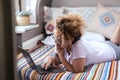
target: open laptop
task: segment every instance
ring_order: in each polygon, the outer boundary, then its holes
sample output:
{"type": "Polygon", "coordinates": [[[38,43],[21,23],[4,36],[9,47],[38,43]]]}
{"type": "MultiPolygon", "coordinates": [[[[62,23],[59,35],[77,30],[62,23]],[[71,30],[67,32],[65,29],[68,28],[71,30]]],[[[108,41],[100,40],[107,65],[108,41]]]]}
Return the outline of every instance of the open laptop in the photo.
{"type": "Polygon", "coordinates": [[[30,67],[34,69],[39,73],[42,74],[51,73],[55,73],[63,71],[63,69],[58,69],[52,66],[50,66],[46,71],[45,69],[40,66],[42,65],[36,65],[28,52],[20,47],[20,46],[17,47],[18,51],[20,51],[22,53],[30,67]]]}

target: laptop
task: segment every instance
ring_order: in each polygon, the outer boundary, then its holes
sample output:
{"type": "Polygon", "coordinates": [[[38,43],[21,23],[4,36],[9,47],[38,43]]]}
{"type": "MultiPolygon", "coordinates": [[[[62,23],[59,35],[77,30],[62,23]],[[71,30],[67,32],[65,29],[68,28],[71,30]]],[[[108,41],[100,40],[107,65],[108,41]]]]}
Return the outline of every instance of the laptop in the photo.
{"type": "Polygon", "coordinates": [[[23,55],[30,67],[34,69],[40,74],[54,73],[60,72],[65,70],[62,69],[59,69],[52,66],[49,66],[47,70],[45,70],[45,69],[40,66],[42,65],[36,65],[35,63],[28,52],[19,46],[17,47],[18,51],[20,51],[23,55]]]}

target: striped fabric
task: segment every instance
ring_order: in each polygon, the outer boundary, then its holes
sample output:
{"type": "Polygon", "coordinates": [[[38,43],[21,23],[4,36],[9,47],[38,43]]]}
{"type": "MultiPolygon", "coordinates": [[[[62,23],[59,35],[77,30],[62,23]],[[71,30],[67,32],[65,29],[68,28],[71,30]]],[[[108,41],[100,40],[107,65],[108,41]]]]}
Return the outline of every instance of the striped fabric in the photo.
{"type": "MultiPolygon", "coordinates": [[[[120,80],[120,61],[112,61],[104,63],[91,65],[85,67],[85,71],[83,73],[79,73],[75,74],[70,72],[67,72],[53,73],[41,75],[38,73],[36,72],[38,71],[31,69],[33,68],[30,68],[22,54],[21,53],[17,55],[17,64],[18,76],[20,79],[21,80],[120,80]]],[[[30,54],[32,58],[36,64],[40,64],[44,59],[46,56],[54,54],[54,46],[47,46],[45,45],[43,46],[37,50],[35,52],[31,53],[30,54]]],[[[61,68],[63,68],[62,64],[60,67],[61,68]]]]}

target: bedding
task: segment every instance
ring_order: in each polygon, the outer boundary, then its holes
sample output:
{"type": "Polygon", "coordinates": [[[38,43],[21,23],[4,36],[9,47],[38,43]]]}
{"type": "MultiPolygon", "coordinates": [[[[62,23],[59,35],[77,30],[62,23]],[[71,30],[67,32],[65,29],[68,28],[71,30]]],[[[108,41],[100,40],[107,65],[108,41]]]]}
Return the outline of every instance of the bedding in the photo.
{"type": "MultiPolygon", "coordinates": [[[[83,33],[82,38],[90,41],[99,41],[104,42],[105,40],[105,38],[102,34],[94,32],[87,31],[83,33]]],[[[46,37],[46,38],[42,40],[43,43],[47,45],[55,45],[55,41],[53,35],[50,35],[46,37]]]]}
{"type": "Polygon", "coordinates": [[[119,13],[116,11],[115,11],[108,9],[102,5],[100,4],[98,4],[96,14],[93,20],[90,24],[87,25],[89,25],[87,29],[87,30],[97,32],[102,34],[106,37],[110,39],[112,35],[115,31],[116,27],[119,25],[120,19],[120,13],[119,13]]]}
{"type": "Polygon", "coordinates": [[[86,31],[88,32],[84,32],[81,38],[82,38],[89,41],[97,41],[104,42],[105,40],[105,38],[102,34],[94,32],[86,31]]]}
{"type": "MultiPolygon", "coordinates": [[[[97,9],[100,9],[96,7],[64,7],[66,6],[62,7],[64,11],[62,12],[65,14],[77,14],[82,16],[86,23],[87,25],[88,23],[88,27],[90,23],[91,23],[95,16],[97,11],[97,9]]],[[[120,11],[119,7],[106,7],[107,9],[120,13],[120,11]]],[[[101,5],[102,6],[99,2],[97,5],[101,5]]]]}
{"type": "Polygon", "coordinates": [[[55,40],[53,35],[49,35],[51,36],[47,36],[44,40],[41,41],[45,44],[48,45],[55,45],[55,40]]]}
{"type": "MultiPolygon", "coordinates": [[[[85,67],[85,71],[81,73],[77,73],[77,74],[69,72],[65,72],[53,73],[41,75],[36,72],[38,71],[31,69],[33,68],[30,68],[22,54],[23,53],[19,53],[17,56],[17,64],[18,76],[20,80],[120,80],[120,61],[112,61],[104,63],[97,64],[91,65],[85,67]]],[[[44,61],[44,58],[49,55],[53,55],[54,53],[54,46],[46,45],[44,45],[38,49],[34,52],[30,53],[30,54],[32,58],[36,64],[41,64],[42,61],[44,61]]],[[[64,68],[64,66],[62,65],[60,65],[59,68],[64,68]]]]}
{"type": "Polygon", "coordinates": [[[49,34],[53,34],[54,29],[56,25],[56,18],[62,15],[67,14],[77,14],[82,16],[86,23],[87,27],[88,28],[84,30],[89,31],[100,33],[104,35],[106,37],[110,39],[112,34],[114,31],[120,20],[120,11],[119,7],[105,7],[101,4],[99,3],[98,2],[97,7],[68,7],[64,6],[60,7],[50,7],[44,6],[44,19],[45,27],[45,31],[49,36],[49,34]],[[109,18],[110,21],[109,22],[103,19],[106,19],[106,17],[109,18]],[[109,30],[107,33],[106,30],[109,30]],[[105,27],[106,26],[108,27],[105,27]]]}

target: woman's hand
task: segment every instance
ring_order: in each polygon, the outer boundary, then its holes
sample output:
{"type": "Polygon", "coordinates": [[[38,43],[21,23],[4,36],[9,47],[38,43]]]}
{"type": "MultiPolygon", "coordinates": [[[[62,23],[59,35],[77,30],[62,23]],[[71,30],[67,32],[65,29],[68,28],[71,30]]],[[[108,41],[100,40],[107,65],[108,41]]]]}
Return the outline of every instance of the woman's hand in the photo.
{"type": "Polygon", "coordinates": [[[61,44],[56,43],[55,47],[56,53],[57,53],[59,57],[64,56],[64,49],[61,45],[61,44]]]}
{"type": "Polygon", "coordinates": [[[42,64],[42,68],[46,69],[46,71],[49,67],[49,66],[53,65],[51,66],[56,67],[55,61],[54,61],[52,57],[48,56],[46,59],[46,61],[42,64]]]}

